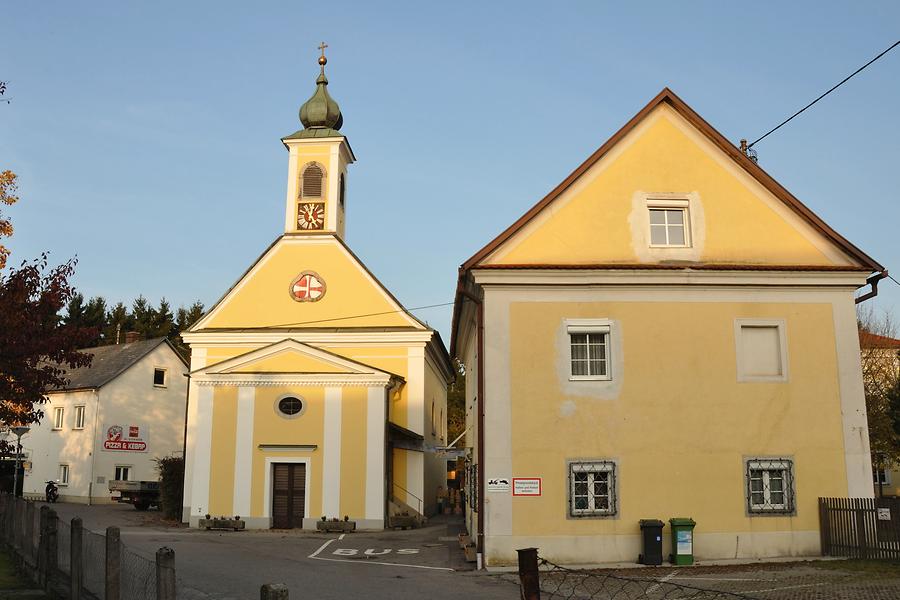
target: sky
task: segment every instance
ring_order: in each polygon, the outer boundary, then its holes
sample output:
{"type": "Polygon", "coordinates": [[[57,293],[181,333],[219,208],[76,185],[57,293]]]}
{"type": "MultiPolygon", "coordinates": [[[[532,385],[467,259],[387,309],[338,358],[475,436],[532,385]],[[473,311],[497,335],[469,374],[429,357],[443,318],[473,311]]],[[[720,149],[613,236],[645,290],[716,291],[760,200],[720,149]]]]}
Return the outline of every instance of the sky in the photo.
{"type": "MultiPolygon", "coordinates": [[[[279,139],[299,128],[297,109],[314,92],[319,41],[327,41],[329,91],[342,107],[344,132],[358,157],[347,178],[347,243],[408,308],[452,302],[458,266],[550,191],[666,85],[730,140],[757,138],[900,38],[900,3],[850,2],[453,2],[67,2],[47,1],[6,3],[0,47],[0,80],[8,82],[9,105],[0,105],[0,168],[18,172],[20,203],[4,211],[14,222],[11,265],[49,251],[54,263],[78,256],[75,284],[84,295],[129,303],[141,293],[155,304],[164,296],[175,308],[199,300],[210,307],[282,231],[288,156],[279,139]]],[[[835,229],[900,277],[900,46],[756,147],[761,166],[835,229]]],[[[900,319],[900,285],[885,281],[873,306],[900,319]]],[[[415,312],[449,340],[450,305],[415,312]]]]}

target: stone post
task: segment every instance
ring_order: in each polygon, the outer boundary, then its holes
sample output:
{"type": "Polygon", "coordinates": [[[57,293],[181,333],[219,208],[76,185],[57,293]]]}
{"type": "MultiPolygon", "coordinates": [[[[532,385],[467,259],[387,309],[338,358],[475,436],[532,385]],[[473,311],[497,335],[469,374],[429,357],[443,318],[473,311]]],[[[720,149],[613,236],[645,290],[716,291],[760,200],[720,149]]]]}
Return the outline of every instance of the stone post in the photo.
{"type": "Polygon", "coordinates": [[[47,532],[46,557],[45,563],[46,569],[46,573],[44,585],[44,590],[50,592],[53,580],[56,576],[58,565],[58,524],[59,520],[55,511],[49,510],[47,514],[47,532]]]}
{"type": "Polygon", "coordinates": [[[121,560],[120,537],[120,531],[118,527],[107,527],[106,532],[105,595],[105,600],[120,600],[120,564],[121,560]]]}
{"type": "Polygon", "coordinates": [[[157,600],[176,600],[176,593],[175,560],[175,553],[173,549],[166,547],[162,547],[156,551],[156,564],[157,600]]]}
{"type": "Polygon", "coordinates": [[[83,587],[83,529],[82,519],[78,517],[74,517],[71,521],[70,552],[70,600],[80,600],[83,587]]]}
{"type": "Polygon", "coordinates": [[[260,593],[260,600],[289,600],[289,590],[285,584],[266,584],[261,586],[260,593]]]}
{"type": "Polygon", "coordinates": [[[518,556],[518,560],[521,596],[522,600],[540,600],[540,586],[538,566],[538,557],[536,548],[517,549],[518,556]]]}

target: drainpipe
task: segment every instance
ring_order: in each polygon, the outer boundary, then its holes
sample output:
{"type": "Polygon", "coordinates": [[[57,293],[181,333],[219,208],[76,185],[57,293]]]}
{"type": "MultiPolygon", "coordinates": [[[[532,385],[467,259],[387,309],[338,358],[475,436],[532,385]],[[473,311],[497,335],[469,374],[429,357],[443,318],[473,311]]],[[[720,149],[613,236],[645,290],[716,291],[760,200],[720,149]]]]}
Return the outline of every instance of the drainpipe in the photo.
{"type": "Polygon", "coordinates": [[[457,291],[458,295],[470,299],[477,307],[476,316],[477,338],[476,336],[477,368],[478,373],[477,382],[477,484],[478,494],[477,501],[478,523],[476,539],[477,565],[478,569],[484,568],[484,524],[485,520],[484,501],[485,492],[484,433],[484,313],[483,300],[465,289],[461,279],[457,291]]]}
{"type": "Polygon", "coordinates": [[[878,282],[882,279],[887,278],[889,275],[887,269],[874,274],[867,278],[867,285],[871,285],[871,291],[856,298],[854,303],[858,304],[876,296],[877,296],[878,290],[877,292],[878,282]]]}

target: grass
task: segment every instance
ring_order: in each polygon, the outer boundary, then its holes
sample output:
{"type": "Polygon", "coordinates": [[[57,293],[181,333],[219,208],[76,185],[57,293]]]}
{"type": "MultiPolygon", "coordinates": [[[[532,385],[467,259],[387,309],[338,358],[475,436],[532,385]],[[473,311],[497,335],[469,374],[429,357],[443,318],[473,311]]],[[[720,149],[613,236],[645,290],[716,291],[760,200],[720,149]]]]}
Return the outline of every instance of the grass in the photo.
{"type": "Polygon", "coordinates": [[[21,589],[29,587],[26,582],[15,573],[12,560],[8,553],[4,552],[0,552],[0,590],[8,590],[21,589]]]}
{"type": "Polygon", "coordinates": [[[896,560],[874,560],[849,559],[845,560],[820,561],[809,564],[819,569],[850,572],[886,576],[900,577],[900,561],[896,560]]]}

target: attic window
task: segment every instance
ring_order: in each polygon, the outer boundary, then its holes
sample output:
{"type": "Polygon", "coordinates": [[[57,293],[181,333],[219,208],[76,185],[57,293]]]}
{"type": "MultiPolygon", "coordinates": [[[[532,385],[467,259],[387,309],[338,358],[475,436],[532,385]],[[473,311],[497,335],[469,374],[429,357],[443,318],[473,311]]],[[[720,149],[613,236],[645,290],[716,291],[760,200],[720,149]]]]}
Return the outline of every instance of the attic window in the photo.
{"type": "Polygon", "coordinates": [[[306,404],[302,398],[294,396],[288,395],[280,397],[276,400],[275,407],[277,412],[281,417],[289,419],[299,417],[305,412],[306,404]]]}
{"type": "Polygon", "coordinates": [[[303,171],[301,182],[301,198],[321,198],[323,190],[324,169],[316,163],[309,163],[303,171]]]}
{"type": "Polygon", "coordinates": [[[166,370],[161,368],[154,369],[153,384],[156,387],[166,387],[166,370]]]}
{"type": "Polygon", "coordinates": [[[650,238],[650,247],[691,247],[691,242],[689,207],[689,202],[685,199],[649,199],[648,203],[650,238]]]}

